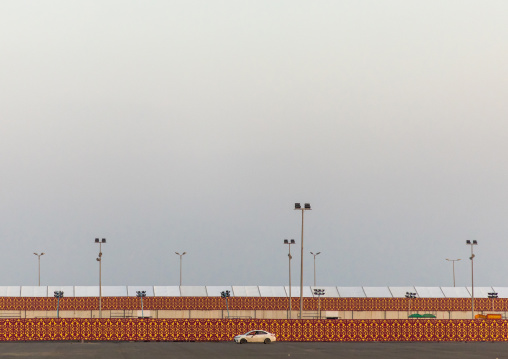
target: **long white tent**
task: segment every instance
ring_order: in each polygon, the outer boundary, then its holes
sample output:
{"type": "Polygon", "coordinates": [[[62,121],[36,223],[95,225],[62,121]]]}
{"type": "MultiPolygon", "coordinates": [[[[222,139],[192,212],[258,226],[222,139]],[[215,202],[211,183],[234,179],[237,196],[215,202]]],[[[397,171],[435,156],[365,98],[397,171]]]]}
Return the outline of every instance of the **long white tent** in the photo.
{"type": "MultiPolygon", "coordinates": [[[[119,297],[136,296],[136,291],[146,291],[146,296],[177,297],[215,297],[220,296],[222,291],[229,290],[231,297],[289,297],[289,286],[232,286],[224,285],[221,286],[102,286],[102,297],[119,297]]],[[[303,297],[313,297],[313,289],[325,289],[324,297],[361,297],[374,298],[378,297],[399,298],[404,297],[407,292],[415,293],[418,298],[471,298],[471,287],[414,287],[410,286],[398,287],[361,287],[303,286],[303,297]]],[[[64,291],[64,297],[99,297],[99,286],[0,286],[0,297],[52,297],[55,291],[64,291]]],[[[475,287],[474,293],[476,298],[486,298],[489,293],[497,293],[499,298],[508,298],[508,287],[475,287]]],[[[292,286],[291,291],[292,297],[300,297],[300,287],[292,286]]]]}

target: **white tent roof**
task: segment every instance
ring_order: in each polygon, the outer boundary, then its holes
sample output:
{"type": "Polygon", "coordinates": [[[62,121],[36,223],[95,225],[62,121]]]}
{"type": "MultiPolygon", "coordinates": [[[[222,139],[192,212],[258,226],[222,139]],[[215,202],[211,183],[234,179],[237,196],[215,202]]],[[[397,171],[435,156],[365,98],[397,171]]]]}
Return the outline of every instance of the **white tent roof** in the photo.
{"type": "Polygon", "coordinates": [[[415,287],[418,297],[425,298],[444,298],[444,295],[440,287],[415,287]]]}
{"type": "Polygon", "coordinates": [[[154,296],[154,291],[153,286],[128,286],[127,288],[127,292],[128,296],[137,296],[137,291],[144,291],[146,292],[146,296],[154,296]]]}
{"type": "Polygon", "coordinates": [[[228,290],[230,291],[230,295],[231,297],[235,295],[234,294],[231,286],[206,286],[206,290],[209,297],[219,297],[221,296],[221,292],[228,290]]]}
{"type": "Polygon", "coordinates": [[[389,289],[391,293],[394,298],[405,298],[407,292],[408,293],[416,293],[416,291],[414,287],[389,287],[389,289]]]}
{"type": "MultiPolygon", "coordinates": [[[[491,288],[493,287],[476,287],[475,285],[474,290],[474,297],[477,298],[488,298],[488,293],[494,292],[495,291],[491,288]]],[[[471,287],[467,287],[467,291],[468,295],[467,297],[471,297],[471,287]]],[[[499,298],[499,293],[498,296],[499,298]]]]}
{"type": "Polygon", "coordinates": [[[324,295],[320,296],[324,298],[329,297],[339,297],[339,295],[336,287],[331,287],[315,286],[317,287],[312,286],[310,287],[312,295],[314,294],[314,289],[324,289],[325,291],[324,295]]]}
{"type": "Polygon", "coordinates": [[[234,296],[239,297],[260,297],[259,287],[255,286],[232,286],[233,290],[234,296]]]}
{"type": "Polygon", "coordinates": [[[0,286],[0,297],[20,297],[21,295],[21,286],[0,286]]]}
{"type": "Polygon", "coordinates": [[[125,286],[102,286],[102,296],[105,297],[122,297],[127,296],[127,287],[125,286]]]}
{"type": "Polygon", "coordinates": [[[497,292],[498,294],[498,298],[508,298],[508,287],[492,287],[494,292],[497,292]]]}
{"type": "Polygon", "coordinates": [[[180,295],[180,287],[178,286],[154,286],[154,294],[155,296],[168,297],[179,297],[180,295]]]}
{"type": "Polygon", "coordinates": [[[190,297],[205,297],[207,296],[206,287],[204,286],[181,286],[180,289],[181,296],[190,297]]]}
{"type": "Polygon", "coordinates": [[[64,297],[74,297],[74,287],[72,286],[48,286],[48,297],[50,297],[54,296],[54,292],[57,291],[63,291],[64,293],[64,297]]]}
{"type": "Polygon", "coordinates": [[[46,286],[22,286],[21,289],[21,297],[47,297],[48,295],[48,287],[46,286]]]}
{"type": "MultiPolygon", "coordinates": [[[[300,287],[298,286],[291,286],[291,295],[293,298],[296,297],[300,297],[300,287]]],[[[303,297],[313,297],[312,291],[310,286],[304,286],[303,289],[303,297]]],[[[286,292],[288,297],[289,297],[289,286],[285,286],[284,288],[286,292]]]]}
{"type": "Polygon", "coordinates": [[[441,287],[441,289],[443,293],[446,298],[466,298],[471,296],[465,287],[441,287]]]}
{"type": "MultiPolygon", "coordinates": [[[[147,296],[166,296],[177,297],[181,296],[212,297],[220,296],[222,291],[229,290],[231,296],[242,297],[289,297],[289,286],[225,286],[102,286],[102,297],[113,297],[136,296],[136,291],[142,290],[146,291],[147,296]]],[[[384,298],[388,297],[401,298],[405,297],[406,292],[417,292],[417,297],[426,298],[471,298],[471,287],[413,287],[409,286],[401,287],[361,287],[303,286],[303,297],[313,297],[313,288],[325,289],[325,297],[359,298],[363,297],[376,298],[384,298]]],[[[0,286],[0,297],[52,297],[57,290],[64,291],[64,297],[99,297],[99,286],[0,286]]],[[[508,287],[475,287],[475,298],[488,298],[488,293],[497,291],[499,298],[508,298],[508,287]]],[[[300,286],[292,286],[291,293],[293,298],[300,296],[300,286]]]]}
{"type": "Polygon", "coordinates": [[[75,286],[74,289],[74,293],[75,297],[98,297],[99,295],[99,286],[75,286]]]}
{"type": "Polygon", "coordinates": [[[349,298],[357,298],[366,297],[365,292],[364,292],[362,287],[337,287],[340,297],[349,298]]]}
{"type": "Polygon", "coordinates": [[[389,287],[363,287],[363,289],[367,297],[373,298],[392,297],[392,295],[388,288],[389,287]]]}
{"type": "Polygon", "coordinates": [[[286,292],[283,286],[259,286],[259,289],[261,297],[287,297],[286,292]]]}

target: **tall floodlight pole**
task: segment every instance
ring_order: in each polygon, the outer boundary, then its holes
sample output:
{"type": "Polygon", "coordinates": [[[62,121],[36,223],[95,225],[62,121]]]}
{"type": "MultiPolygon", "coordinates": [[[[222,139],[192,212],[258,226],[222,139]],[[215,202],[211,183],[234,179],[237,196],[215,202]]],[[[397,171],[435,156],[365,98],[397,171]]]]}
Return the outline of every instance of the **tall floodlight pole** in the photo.
{"type": "Polygon", "coordinates": [[[57,298],[57,320],[59,317],[59,307],[60,299],[64,297],[64,292],[62,291],[54,291],[54,297],[57,298]]]}
{"type": "Polygon", "coordinates": [[[177,252],[174,253],[178,255],[179,255],[180,259],[180,286],[182,286],[182,259],[183,255],[187,254],[185,253],[187,252],[184,252],[181,254],[177,252]]]}
{"type": "Polygon", "coordinates": [[[470,245],[471,249],[471,257],[469,258],[471,261],[471,271],[472,277],[471,275],[472,281],[471,301],[472,305],[472,319],[474,319],[474,258],[475,256],[473,252],[473,246],[478,244],[477,240],[472,240],[474,241],[467,240],[465,244],[470,245]]]}
{"type": "Polygon", "coordinates": [[[98,257],[96,260],[99,262],[99,318],[102,318],[102,304],[101,306],[102,298],[102,294],[101,275],[102,253],[102,246],[103,242],[104,244],[106,243],[106,239],[105,238],[99,239],[100,238],[95,238],[95,243],[97,243],[100,245],[100,249],[98,257]]]}
{"type": "Polygon", "coordinates": [[[143,298],[146,297],[146,291],[136,291],[136,296],[140,298],[141,302],[141,304],[142,318],[144,319],[143,300],[143,298]]]}
{"type": "Polygon", "coordinates": [[[311,207],[309,203],[305,203],[303,208],[302,208],[300,203],[295,203],[295,210],[301,210],[302,214],[301,239],[301,260],[300,281],[300,319],[302,319],[303,311],[303,263],[304,243],[304,211],[307,210],[311,210],[311,207]]]}
{"type": "Polygon", "coordinates": [[[488,293],[488,298],[491,299],[492,306],[492,310],[494,313],[494,299],[497,299],[498,297],[498,293],[496,292],[492,292],[488,293]]]}
{"type": "Polygon", "coordinates": [[[321,319],[321,313],[320,300],[321,296],[325,295],[325,289],[319,289],[315,288],[314,291],[314,296],[317,296],[318,298],[318,309],[319,319],[321,319]]]}
{"type": "Polygon", "coordinates": [[[455,274],[454,265],[456,261],[460,261],[462,259],[448,259],[448,258],[445,260],[453,262],[452,263],[453,273],[453,285],[455,288],[455,274]]]}
{"type": "Polygon", "coordinates": [[[411,310],[411,300],[415,298],[416,298],[416,293],[412,292],[406,292],[405,297],[405,298],[409,299],[409,304],[408,317],[409,317],[411,310]]]}
{"type": "Polygon", "coordinates": [[[288,244],[289,248],[288,258],[289,260],[289,304],[288,319],[291,319],[291,311],[292,313],[291,304],[291,297],[292,299],[291,290],[291,258],[292,260],[291,252],[290,247],[291,249],[291,244],[295,244],[295,240],[293,239],[287,240],[289,239],[284,239],[284,244],[288,244]]]}
{"type": "Polygon", "coordinates": [[[314,258],[314,288],[316,285],[316,256],[320,254],[322,252],[318,252],[314,254],[313,252],[310,252],[311,256],[312,254],[314,258]]]}
{"type": "Polygon", "coordinates": [[[37,256],[38,258],[38,286],[40,286],[40,257],[45,254],[44,252],[39,254],[34,252],[33,254],[37,256]]]}
{"type": "Polygon", "coordinates": [[[230,296],[230,291],[228,290],[224,291],[221,292],[221,297],[225,299],[226,299],[226,303],[228,316],[228,320],[230,318],[229,311],[228,303],[228,299],[230,296]]]}

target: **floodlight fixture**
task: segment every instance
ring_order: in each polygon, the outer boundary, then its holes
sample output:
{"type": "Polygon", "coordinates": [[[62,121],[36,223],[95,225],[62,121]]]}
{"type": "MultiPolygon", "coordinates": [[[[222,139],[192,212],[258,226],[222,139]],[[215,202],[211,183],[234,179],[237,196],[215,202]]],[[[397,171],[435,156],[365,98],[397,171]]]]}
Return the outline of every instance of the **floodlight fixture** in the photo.
{"type": "Polygon", "coordinates": [[[413,292],[406,292],[405,297],[409,299],[413,299],[417,297],[416,296],[417,294],[413,292]]]}
{"type": "Polygon", "coordinates": [[[317,289],[317,288],[313,290],[314,294],[314,295],[319,296],[325,295],[325,289],[317,289]]]}

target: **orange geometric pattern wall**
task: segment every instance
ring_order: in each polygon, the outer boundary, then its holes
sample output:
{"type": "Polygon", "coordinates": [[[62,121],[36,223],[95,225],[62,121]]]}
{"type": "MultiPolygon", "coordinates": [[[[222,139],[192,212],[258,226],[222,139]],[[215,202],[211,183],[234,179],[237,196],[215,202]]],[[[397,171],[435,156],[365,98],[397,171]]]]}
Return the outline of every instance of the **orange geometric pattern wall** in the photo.
{"type": "MultiPolygon", "coordinates": [[[[315,298],[304,298],[304,310],[317,310],[320,304],[321,310],[339,311],[406,311],[410,309],[414,311],[471,311],[471,298],[418,298],[414,299],[398,298],[323,298],[319,300],[315,298]]],[[[226,301],[219,297],[145,297],[143,301],[144,308],[148,310],[219,310],[226,309],[226,301]]],[[[231,297],[228,302],[230,310],[288,310],[288,299],[277,297],[231,297]]],[[[25,310],[29,311],[44,310],[56,310],[57,300],[52,297],[0,297],[0,310],[25,310]]],[[[60,302],[60,310],[97,310],[99,306],[99,297],[63,297],[60,302]]],[[[102,297],[102,310],[127,310],[140,309],[140,299],[135,297],[102,297]]],[[[480,311],[492,310],[497,311],[508,311],[508,298],[491,299],[478,297],[475,301],[475,310],[480,311]]],[[[292,310],[299,310],[299,298],[292,298],[292,310]]]]}
{"type": "Polygon", "coordinates": [[[0,319],[0,341],[51,341],[55,340],[118,341],[231,341],[235,335],[254,329],[263,329],[276,334],[278,341],[508,341],[508,321],[500,320],[448,320],[426,319],[404,320],[254,320],[224,319],[220,320],[192,319],[0,319]]]}

